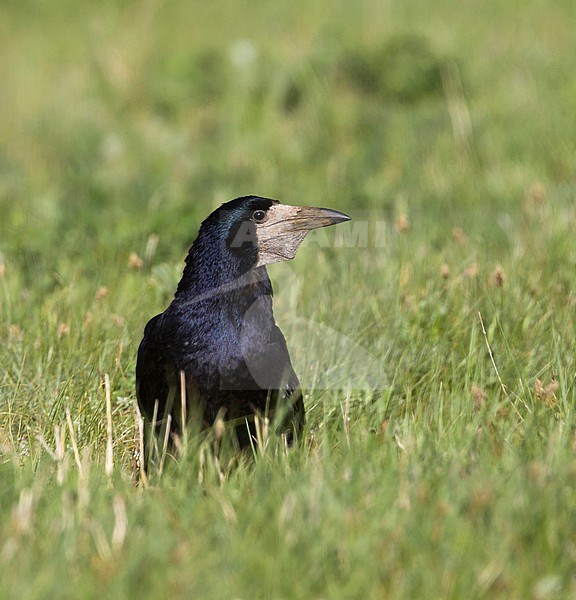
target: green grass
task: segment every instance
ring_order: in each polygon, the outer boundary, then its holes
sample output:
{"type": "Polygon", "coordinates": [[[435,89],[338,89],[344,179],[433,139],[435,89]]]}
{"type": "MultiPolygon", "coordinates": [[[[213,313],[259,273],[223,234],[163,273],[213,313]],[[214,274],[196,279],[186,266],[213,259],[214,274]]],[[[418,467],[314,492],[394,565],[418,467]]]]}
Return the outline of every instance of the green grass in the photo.
{"type": "Polygon", "coordinates": [[[567,598],[576,596],[576,326],[576,46],[572,2],[377,2],[210,3],[171,1],[78,3],[4,2],[0,22],[0,444],[0,597],[12,598],[168,597],[172,598],[567,598]],[[308,422],[302,446],[286,452],[273,437],[255,456],[213,455],[207,442],[190,439],[184,457],[152,475],[149,487],[134,485],[133,453],[138,447],[134,390],[135,355],[145,322],[169,303],[186,253],[202,218],[222,202],[246,192],[344,210],[355,219],[306,244],[292,263],[271,266],[276,312],[307,394],[308,422]],[[106,468],[107,423],[104,375],[110,380],[113,468],[106,468]]]}

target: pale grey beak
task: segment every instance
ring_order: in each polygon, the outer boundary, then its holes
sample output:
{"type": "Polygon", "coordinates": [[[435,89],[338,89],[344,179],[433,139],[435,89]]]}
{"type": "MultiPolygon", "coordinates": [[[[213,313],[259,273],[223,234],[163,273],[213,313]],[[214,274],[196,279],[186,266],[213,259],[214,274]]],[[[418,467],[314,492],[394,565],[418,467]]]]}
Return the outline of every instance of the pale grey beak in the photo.
{"type": "Polygon", "coordinates": [[[303,206],[301,207],[288,207],[296,209],[293,213],[285,219],[286,227],[289,230],[305,230],[309,231],[314,229],[333,225],[351,220],[349,216],[341,212],[332,209],[303,206]]]}
{"type": "Polygon", "coordinates": [[[258,245],[258,260],[257,267],[294,258],[296,251],[308,232],[314,229],[330,226],[347,221],[351,219],[348,215],[332,209],[304,206],[293,206],[278,204],[268,208],[266,221],[257,225],[256,234],[258,245]]]}

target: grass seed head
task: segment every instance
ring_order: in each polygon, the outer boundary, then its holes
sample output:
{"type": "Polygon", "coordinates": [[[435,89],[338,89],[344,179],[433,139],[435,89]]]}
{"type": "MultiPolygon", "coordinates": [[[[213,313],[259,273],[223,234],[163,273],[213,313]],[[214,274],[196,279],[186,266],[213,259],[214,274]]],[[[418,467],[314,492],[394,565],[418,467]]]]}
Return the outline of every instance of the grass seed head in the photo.
{"type": "Polygon", "coordinates": [[[454,227],[452,230],[452,237],[455,243],[459,245],[465,245],[467,241],[467,237],[462,228],[458,227],[454,227]]]}
{"type": "Polygon", "coordinates": [[[465,278],[473,278],[477,276],[479,271],[478,263],[474,262],[462,272],[462,277],[465,278]]]}
{"type": "Polygon", "coordinates": [[[556,397],[555,393],[559,388],[558,382],[553,378],[548,385],[544,385],[541,380],[537,378],[535,381],[535,393],[537,398],[544,401],[548,406],[552,407],[556,406],[556,397]]]}
{"type": "Polygon", "coordinates": [[[410,227],[410,222],[408,217],[405,213],[401,213],[403,214],[400,214],[396,222],[396,228],[399,233],[404,233],[408,231],[410,227]]]}
{"type": "Polygon", "coordinates": [[[487,398],[487,394],[483,389],[479,387],[472,383],[471,390],[471,394],[474,406],[475,411],[481,410],[480,409],[485,402],[487,398]]]}
{"type": "Polygon", "coordinates": [[[494,286],[501,288],[504,284],[504,272],[501,266],[499,264],[495,269],[493,273],[492,272],[491,280],[494,286]]]}
{"type": "Polygon", "coordinates": [[[129,256],[128,263],[129,268],[135,270],[140,270],[143,266],[143,261],[137,253],[133,252],[131,252],[129,256]]]}
{"type": "Polygon", "coordinates": [[[545,189],[543,185],[538,182],[534,182],[528,189],[525,194],[525,200],[531,204],[535,206],[541,206],[545,199],[545,189]]]}
{"type": "Polygon", "coordinates": [[[18,341],[21,341],[23,337],[23,331],[21,327],[17,324],[12,324],[9,328],[9,333],[12,338],[18,341]]]}
{"type": "Polygon", "coordinates": [[[69,334],[70,330],[70,326],[66,323],[60,323],[58,327],[58,338],[60,339],[64,337],[69,334]]]}

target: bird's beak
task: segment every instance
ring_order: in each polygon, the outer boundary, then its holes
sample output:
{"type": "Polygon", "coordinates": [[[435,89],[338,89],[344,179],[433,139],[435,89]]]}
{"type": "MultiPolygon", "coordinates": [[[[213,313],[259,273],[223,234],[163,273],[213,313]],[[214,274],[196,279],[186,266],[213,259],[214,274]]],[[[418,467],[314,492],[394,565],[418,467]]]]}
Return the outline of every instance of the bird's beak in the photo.
{"type": "Polygon", "coordinates": [[[350,220],[348,215],[332,209],[304,206],[294,206],[279,204],[270,207],[267,212],[267,216],[265,221],[256,226],[256,235],[258,243],[258,260],[257,267],[294,258],[296,251],[308,232],[314,229],[330,226],[350,220]]]}

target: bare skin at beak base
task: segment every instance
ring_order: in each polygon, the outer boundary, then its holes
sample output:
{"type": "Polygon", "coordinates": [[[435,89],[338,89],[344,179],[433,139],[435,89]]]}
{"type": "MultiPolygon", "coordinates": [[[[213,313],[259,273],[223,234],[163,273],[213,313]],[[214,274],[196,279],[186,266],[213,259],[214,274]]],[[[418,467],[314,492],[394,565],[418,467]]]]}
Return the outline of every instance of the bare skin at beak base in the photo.
{"type": "Polygon", "coordinates": [[[278,204],[269,208],[266,220],[257,226],[256,233],[258,244],[258,266],[293,259],[297,250],[307,233],[315,229],[338,224],[350,220],[349,216],[341,212],[331,209],[306,206],[294,206],[278,204]]]}

